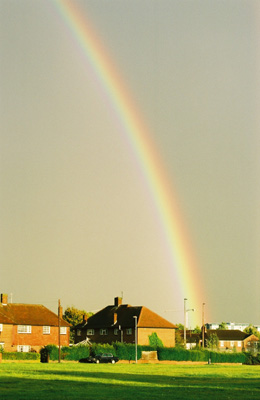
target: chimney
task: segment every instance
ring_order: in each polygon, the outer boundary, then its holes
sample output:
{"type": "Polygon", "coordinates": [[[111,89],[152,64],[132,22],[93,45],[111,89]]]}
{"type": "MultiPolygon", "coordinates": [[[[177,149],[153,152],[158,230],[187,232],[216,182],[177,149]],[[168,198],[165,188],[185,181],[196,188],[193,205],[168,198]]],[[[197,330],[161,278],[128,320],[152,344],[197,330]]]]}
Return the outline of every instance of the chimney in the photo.
{"type": "Polygon", "coordinates": [[[116,307],[120,307],[118,306],[122,305],[122,298],[120,297],[116,297],[114,300],[114,304],[116,307]]]}
{"type": "Polygon", "coordinates": [[[114,326],[117,322],[117,313],[114,313],[114,326]]]}
{"type": "Polygon", "coordinates": [[[8,295],[6,294],[1,294],[1,304],[3,305],[7,305],[8,303],[8,295]]]}
{"type": "Polygon", "coordinates": [[[83,322],[85,322],[86,323],[88,318],[87,314],[84,314],[83,317],[83,322]]]}

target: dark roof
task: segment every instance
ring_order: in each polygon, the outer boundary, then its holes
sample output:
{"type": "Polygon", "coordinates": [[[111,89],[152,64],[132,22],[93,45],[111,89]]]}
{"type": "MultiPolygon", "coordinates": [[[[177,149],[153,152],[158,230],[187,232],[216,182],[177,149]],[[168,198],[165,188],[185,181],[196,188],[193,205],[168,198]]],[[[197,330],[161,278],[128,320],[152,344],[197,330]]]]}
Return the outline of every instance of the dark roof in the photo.
{"type": "MultiPolygon", "coordinates": [[[[7,324],[21,325],[48,326],[58,326],[58,316],[54,313],[42,305],[20,304],[11,303],[6,305],[0,305],[0,323],[7,324]]],[[[71,325],[62,319],[61,320],[61,326],[65,326],[69,327],[71,325]]]]}
{"type": "Polygon", "coordinates": [[[98,312],[92,316],[85,322],[84,321],[76,326],[76,328],[94,328],[92,329],[115,327],[113,328],[118,328],[119,326],[126,327],[134,327],[135,323],[134,316],[137,316],[137,326],[140,327],[166,328],[170,328],[172,329],[177,328],[173,324],[158,315],[147,308],[142,306],[132,306],[125,304],[117,306],[108,306],[98,312]],[[115,313],[116,315],[116,323],[115,320],[115,313]]]}
{"type": "MultiPolygon", "coordinates": [[[[198,343],[201,339],[201,333],[194,333],[190,330],[186,330],[186,343],[198,343]]],[[[184,337],[184,332],[183,330],[179,330],[177,331],[183,339],[184,337]]]]}
{"type": "Polygon", "coordinates": [[[249,337],[249,336],[253,336],[250,334],[248,334],[239,330],[207,330],[205,333],[205,338],[208,338],[211,334],[215,334],[218,336],[219,340],[223,341],[227,340],[228,341],[242,341],[249,337]]]}

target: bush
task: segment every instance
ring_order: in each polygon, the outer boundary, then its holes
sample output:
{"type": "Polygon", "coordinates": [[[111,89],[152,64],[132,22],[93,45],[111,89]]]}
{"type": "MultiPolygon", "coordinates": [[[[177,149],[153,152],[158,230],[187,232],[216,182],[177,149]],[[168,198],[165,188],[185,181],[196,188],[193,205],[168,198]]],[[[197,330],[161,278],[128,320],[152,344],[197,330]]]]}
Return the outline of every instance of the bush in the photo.
{"type": "Polygon", "coordinates": [[[244,364],[249,365],[260,365],[260,354],[259,354],[255,356],[248,352],[246,352],[245,354],[244,352],[245,359],[244,364]]]}
{"type": "Polygon", "coordinates": [[[161,340],[158,336],[156,332],[154,332],[150,335],[149,336],[149,343],[151,347],[155,348],[159,347],[163,347],[163,344],[161,340]]]}

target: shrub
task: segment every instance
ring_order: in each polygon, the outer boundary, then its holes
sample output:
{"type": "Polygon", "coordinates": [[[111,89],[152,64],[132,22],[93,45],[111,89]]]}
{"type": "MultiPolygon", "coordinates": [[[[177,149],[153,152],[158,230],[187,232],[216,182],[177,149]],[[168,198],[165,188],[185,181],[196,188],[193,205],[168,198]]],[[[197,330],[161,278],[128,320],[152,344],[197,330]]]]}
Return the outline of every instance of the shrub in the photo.
{"type": "Polygon", "coordinates": [[[149,336],[149,343],[151,347],[155,348],[159,347],[163,347],[163,344],[161,340],[158,336],[156,332],[154,332],[150,335],[149,336]]]}

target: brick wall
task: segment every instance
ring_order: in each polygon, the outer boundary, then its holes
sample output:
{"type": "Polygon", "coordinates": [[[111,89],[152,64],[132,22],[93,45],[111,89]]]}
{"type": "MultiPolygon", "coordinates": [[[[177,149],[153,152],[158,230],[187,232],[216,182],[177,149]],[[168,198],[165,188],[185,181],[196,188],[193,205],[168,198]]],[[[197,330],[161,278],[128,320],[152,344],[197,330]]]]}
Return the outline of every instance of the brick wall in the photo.
{"type": "Polygon", "coordinates": [[[143,345],[149,345],[149,336],[154,332],[156,332],[158,336],[161,340],[164,346],[167,347],[175,347],[175,329],[157,328],[138,328],[138,344],[143,345]]]}
{"type": "MultiPolygon", "coordinates": [[[[17,351],[17,345],[27,345],[31,346],[31,350],[39,351],[42,347],[49,344],[53,344],[58,345],[58,327],[50,326],[50,334],[43,334],[43,326],[31,326],[31,333],[18,333],[18,327],[15,325],[3,325],[3,330],[0,334],[0,342],[4,342],[4,347],[5,351],[17,351]]],[[[67,328],[67,333],[64,335],[60,335],[61,346],[69,346],[69,328],[67,328]]]]}
{"type": "Polygon", "coordinates": [[[87,335],[87,330],[81,330],[81,334],[79,337],[76,329],[75,338],[75,343],[78,343],[86,339],[86,335],[90,340],[91,342],[96,343],[107,343],[111,344],[114,342],[121,342],[121,338],[123,342],[130,343],[134,343],[135,339],[134,328],[132,328],[132,334],[127,334],[127,330],[125,329],[122,330],[122,336],[121,336],[121,332],[119,329],[117,335],[115,335],[114,330],[114,328],[110,328],[107,330],[109,334],[105,335],[101,335],[100,333],[100,329],[95,329],[94,331],[94,335],[87,335]]]}

